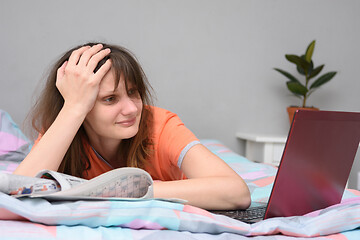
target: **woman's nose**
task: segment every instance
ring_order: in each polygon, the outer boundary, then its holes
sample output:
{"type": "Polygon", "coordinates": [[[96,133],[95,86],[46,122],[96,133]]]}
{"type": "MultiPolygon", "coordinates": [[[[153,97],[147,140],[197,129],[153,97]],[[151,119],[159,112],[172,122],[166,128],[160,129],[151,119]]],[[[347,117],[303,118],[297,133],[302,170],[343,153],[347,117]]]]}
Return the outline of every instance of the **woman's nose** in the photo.
{"type": "Polygon", "coordinates": [[[136,113],[137,113],[138,109],[137,104],[134,102],[139,99],[135,99],[135,100],[126,95],[126,96],[123,97],[120,102],[121,102],[121,114],[124,115],[132,115],[136,113]]]}

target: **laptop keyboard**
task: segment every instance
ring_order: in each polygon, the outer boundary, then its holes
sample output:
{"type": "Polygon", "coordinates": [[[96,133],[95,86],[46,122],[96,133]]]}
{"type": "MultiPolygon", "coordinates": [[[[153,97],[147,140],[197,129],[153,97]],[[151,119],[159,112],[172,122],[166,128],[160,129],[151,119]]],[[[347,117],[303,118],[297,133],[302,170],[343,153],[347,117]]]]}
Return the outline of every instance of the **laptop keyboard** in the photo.
{"type": "Polygon", "coordinates": [[[256,207],[258,208],[249,209],[245,211],[237,211],[237,215],[235,218],[240,220],[241,218],[243,221],[247,221],[256,219],[260,218],[262,219],[265,215],[266,207],[256,207]]]}
{"type": "Polygon", "coordinates": [[[266,206],[261,206],[263,207],[256,207],[250,208],[246,210],[242,210],[226,211],[212,211],[213,213],[227,216],[244,222],[252,222],[252,220],[259,219],[263,219],[266,210],[266,206]]]}

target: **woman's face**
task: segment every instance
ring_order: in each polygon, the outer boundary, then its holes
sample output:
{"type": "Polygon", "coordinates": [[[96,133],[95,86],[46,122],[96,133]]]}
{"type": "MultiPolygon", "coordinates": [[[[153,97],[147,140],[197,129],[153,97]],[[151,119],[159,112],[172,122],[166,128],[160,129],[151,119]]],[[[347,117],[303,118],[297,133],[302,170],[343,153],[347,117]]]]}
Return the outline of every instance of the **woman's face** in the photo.
{"type": "Polygon", "coordinates": [[[128,83],[128,89],[126,89],[124,77],[122,73],[121,75],[118,87],[114,91],[115,81],[115,75],[114,70],[111,69],[104,77],[101,82],[98,97],[92,110],[90,111],[85,119],[84,124],[85,129],[91,141],[100,141],[104,143],[107,141],[112,141],[119,142],[123,139],[127,139],[133,137],[138,133],[143,105],[140,95],[137,90],[136,87],[128,83]]]}

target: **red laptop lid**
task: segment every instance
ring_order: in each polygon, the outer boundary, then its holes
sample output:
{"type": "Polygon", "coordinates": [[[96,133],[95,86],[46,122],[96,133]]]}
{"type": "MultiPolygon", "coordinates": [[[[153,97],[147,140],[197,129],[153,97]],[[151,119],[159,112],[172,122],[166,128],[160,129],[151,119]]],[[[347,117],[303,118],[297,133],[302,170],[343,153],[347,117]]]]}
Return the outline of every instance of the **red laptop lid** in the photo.
{"type": "Polygon", "coordinates": [[[321,111],[298,111],[295,115],[288,137],[269,201],[266,213],[265,218],[303,215],[312,211],[322,209],[340,202],[346,185],[359,144],[360,138],[360,113],[321,111]]]}

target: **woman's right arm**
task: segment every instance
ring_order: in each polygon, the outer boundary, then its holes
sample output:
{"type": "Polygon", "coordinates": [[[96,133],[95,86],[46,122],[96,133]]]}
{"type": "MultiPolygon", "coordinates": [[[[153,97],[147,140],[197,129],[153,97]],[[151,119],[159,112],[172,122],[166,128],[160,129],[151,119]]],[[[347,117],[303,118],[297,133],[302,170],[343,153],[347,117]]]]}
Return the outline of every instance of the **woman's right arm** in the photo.
{"type": "Polygon", "coordinates": [[[57,117],[46,133],[45,133],[37,144],[20,164],[14,172],[14,174],[33,176],[42,169],[47,169],[57,171],[65,154],[71,143],[76,133],[80,127],[84,119],[83,115],[78,113],[70,108],[64,105],[57,117]]]}
{"type": "Polygon", "coordinates": [[[50,127],[44,134],[40,140],[14,172],[14,174],[33,176],[39,171],[43,169],[53,170],[57,171],[70,145],[88,113],[94,105],[99,91],[99,85],[102,79],[111,67],[111,63],[109,59],[95,74],[94,70],[97,65],[104,57],[110,53],[109,49],[102,50],[102,44],[91,47],[85,46],[74,51],[71,55],[68,62],[66,62],[57,70],[57,77],[56,86],[64,99],[64,104],[61,110],[55,120],[50,127]]]}

